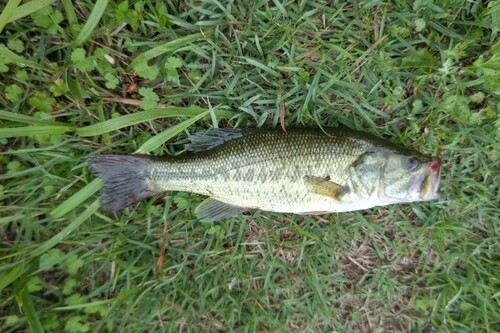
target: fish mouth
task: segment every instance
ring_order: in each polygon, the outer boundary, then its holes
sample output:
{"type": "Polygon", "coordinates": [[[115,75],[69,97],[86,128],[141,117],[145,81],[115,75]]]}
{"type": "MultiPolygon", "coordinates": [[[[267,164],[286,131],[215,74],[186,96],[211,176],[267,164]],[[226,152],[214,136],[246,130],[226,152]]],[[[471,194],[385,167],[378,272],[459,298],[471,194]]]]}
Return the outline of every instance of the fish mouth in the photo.
{"type": "Polygon", "coordinates": [[[421,173],[416,176],[408,192],[409,196],[413,198],[413,200],[419,201],[423,201],[430,200],[438,198],[438,193],[440,178],[440,161],[436,158],[435,158],[425,166],[426,169],[421,173]]]}
{"type": "Polygon", "coordinates": [[[422,181],[420,187],[419,196],[421,200],[430,200],[438,198],[438,192],[440,180],[440,162],[438,158],[434,158],[428,165],[422,181]]]}

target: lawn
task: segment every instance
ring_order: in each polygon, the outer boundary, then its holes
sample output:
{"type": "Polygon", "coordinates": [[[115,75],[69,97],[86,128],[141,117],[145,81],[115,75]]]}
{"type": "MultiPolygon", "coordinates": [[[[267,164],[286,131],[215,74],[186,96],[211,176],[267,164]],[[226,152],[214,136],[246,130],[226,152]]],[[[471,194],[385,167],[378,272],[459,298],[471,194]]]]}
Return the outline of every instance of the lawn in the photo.
{"type": "Polygon", "coordinates": [[[500,137],[500,1],[289,1],[212,1],[6,0],[0,3],[0,332],[150,332],[154,331],[367,332],[496,332],[500,326],[500,191],[499,187],[500,137]],[[100,181],[86,168],[86,157],[99,153],[147,153],[157,156],[182,153],[187,134],[213,127],[284,127],[317,125],[358,129],[442,159],[441,195],[439,200],[314,217],[256,211],[215,223],[199,223],[192,213],[204,197],[185,193],[164,193],[113,214],[99,210],[100,181]]]}

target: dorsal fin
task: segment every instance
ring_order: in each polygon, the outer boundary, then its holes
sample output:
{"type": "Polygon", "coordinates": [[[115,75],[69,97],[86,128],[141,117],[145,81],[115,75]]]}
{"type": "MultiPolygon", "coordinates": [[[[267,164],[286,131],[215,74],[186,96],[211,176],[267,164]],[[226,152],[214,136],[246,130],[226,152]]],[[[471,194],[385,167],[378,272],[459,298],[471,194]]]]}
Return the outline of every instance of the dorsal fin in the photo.
{"type": "Polygon", "coordinates": [[[243,136],[252,132],[251,129],[223,128],[216,128],[209,131],[205,131],[197,132],[190,136],[189,139],[191,143],[185,145],[185,147],[188,151],[197,152],[206,151],[218,146],[226,142],[243,136]]]}

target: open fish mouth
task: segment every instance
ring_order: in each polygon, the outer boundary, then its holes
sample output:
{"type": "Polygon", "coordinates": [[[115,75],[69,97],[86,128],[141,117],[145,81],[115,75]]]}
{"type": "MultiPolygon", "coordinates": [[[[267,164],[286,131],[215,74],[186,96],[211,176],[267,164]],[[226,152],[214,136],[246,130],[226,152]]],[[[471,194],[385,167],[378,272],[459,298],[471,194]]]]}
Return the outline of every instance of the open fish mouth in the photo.
{"type": "Polygon", "coordinates": [[[438,193],[440,178],[440,161],[436,158],[427,164],[425,172],[422,173],[416,176],[408,192],[409,196],[410,196],[417,200],[423,201],[430,200],[438,198],[438,193]],[[418,195],[418,199],[414,197],[418,195]]]}
{"type": "Polygon", "coordinates": [[[438,198],[438,192],[440,180],[440,161],[436,158],[431,161],[427,167],[427,169],[420,187],[420,192],[419,196],[421,200],[430,200],[438,198]]]}

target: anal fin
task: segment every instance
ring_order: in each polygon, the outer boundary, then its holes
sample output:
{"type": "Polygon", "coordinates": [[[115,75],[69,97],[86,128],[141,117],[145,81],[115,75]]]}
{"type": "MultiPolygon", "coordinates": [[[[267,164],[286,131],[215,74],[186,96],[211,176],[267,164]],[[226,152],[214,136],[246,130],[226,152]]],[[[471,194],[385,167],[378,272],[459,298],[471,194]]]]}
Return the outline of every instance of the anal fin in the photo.
{"type": "Polygon", "coordinates": [[[195,210],[195,214],[198,219],[202,222],[212,222],[217,221],[240,214],[246,210],[246,208],[231,205],[212,198],[208,198],[201,203],[195,210]]]}
{"type": "Polygon", "coordinates": [[[338,184],[327,179],[319,177],[307,175],[303,179],[308,190],[316,194],[331,198],[336,200],[340,200],[343,195],[349,193],[349,188],[338,184]]]}

